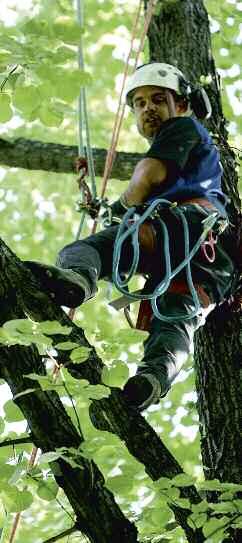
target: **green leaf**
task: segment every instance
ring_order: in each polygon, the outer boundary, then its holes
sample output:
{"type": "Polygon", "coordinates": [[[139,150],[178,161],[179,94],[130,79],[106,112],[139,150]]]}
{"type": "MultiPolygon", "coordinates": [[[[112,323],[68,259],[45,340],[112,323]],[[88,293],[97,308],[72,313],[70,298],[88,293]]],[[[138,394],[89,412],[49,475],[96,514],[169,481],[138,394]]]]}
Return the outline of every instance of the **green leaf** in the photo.
{"type": "Polygon", "coordinates": [[[20,110],[23,114],[27,116],[35,110],[36,110],[41,103],[41,97],[37,87],[32,85],[27,86],[17,86],[14,93],[13,98],[13,102],[15,107],[20,110]]]}
{"type": "Polygon", "coordinates": [[[235,513],[237,510],[234,503],[232,502],[226,501],[228,502],[213,503],[209,503],[210,507],[214,512],[215,513],[220,513],[224,514],[231,513],[235,513]]]}
{"type": "Polygon", "coordinates": [[[166,493],[168,502],[172,501],[176,501],[180,496],[180,490],[177,488],[171,487],[166,490],[166,493]]]}
{"type": "Polygon", "coordinates": [[[35,327],[35,323],[28,319],[14,319],[4,323],[3,328],[11,334],[18,333],[20,332],[24,334],[32,334],[35,327]]]}
{"type": "Polygon", "coordinates": [[[7,484],[13,475],[15,470],[15,466],[10,465],[5,463],[1,463],[0,465],[1,469],[0,488],[0,493],[6,486],[6,482],[7,484]]]}
{"type": "Polygon", "coordinates": [[[5,322],[3,326],[0,330],[0,339],[2,343],[9,345],[13,345],[17,344],[22,345],[29,346],[34,343],[39,349],[42,354],[42,351],[46,352],[46,349],[52,345],[52,339],[39,333],[38,323],[35,323],[28,319],[16,319],[9,321],[5,322]]]}
{"type": "Polygon", "coordinates": [[[222,489],[223,488],[222,484],[219,480],[215,479],[214,480],[208,481],[206,481],[199,483],[199,488],[203,489],[204,490],[212,490],[210,491],[216,490],[214,491],[218,490],[218,491],[222,489]]]}
{"type": "MultiPolygon", "coordinates": [[[[43,391],[49,390],[53,390],[57,388],[58,387],[62,387],[63,385],[58,384],[52,380],[49,376],[44,376],[36,374],[27,374],[23,376],[26,377],[31,380],[36,381],[38,382],[40,386],[43,391]]],[[[37,389],[36,389],[37,391],[39,390],[37,389]]]]}
{"type": "Polygon", "coordinates": [[[209,519],[203,527],[203,533],[205,537],[209,538],[213,533],[213,532],[218,531],[218,532],[223,529],[228,520],[227,517],[223,517],[221,518],[217,518],[209,519]]]}
{"type": "Polygon", "coordinates": [[[79,24],[71,17],[66,16],[62,15],[55,19],[53,26],[54,33],[58,39],[64,42],[74,45],[78,44],[80,40],[81,34],[81,29],[79,24]]]}
{"type": "Polygon", "coordinates": [[[13,486],[7,486],[2,493],[2,497],[4,505],[9,512],[20,512],[25,510],[29,508],[33,501],[33,495],[27,490],[18,490],[18,488],[13,486]]]}
{"type": "Polygon", "coordinates": [[[0,418],[0,435],[3,433],[5,425],[4,419],[1,417],[0,418]]]}
{"type": "Polygon", "coordinates": [[[154,482],[154,485],[155,489],[160,490],[162,490],[170,488],[172,485],[172,480],[170,478],[162,477],[161,478],[154,482]]]}
{"type": "Polygon", "coordinates": [[[60,452],[50,451],[51,452],[44,453],[40,456],[39,460],[39,464],[47,464],[57,460],[57,459],[61,457],[61,453],[60,452]]]}
{"type": "Polygon", "coordinates": [[[217,498],[221,501],[227,501],[225,500],[231,501],[233,500],[234,494],[235,493],[231,492],[227,491],[229,492],[224,492],[217,498]]]}
{"type": "Polygon", "coordinates": [[[88,397],[89,398],[93,400],[99,400],[105,398],[107,398],[110,394],[110,389],[103,385],[87,385],[89,386],[85,387],[85,393],[88,397]]]}
{"type": "Polygon", "coordinates": [[[45,321],[38,323],[39,330],[44,334],[51,335],[61,334],[62,335],[69,335],[71,332],[72,328],[69,326],[63,325],[61,324],[57,321],[45,321]]]}
{"type": "Polygon", "coordinates": [[[189,516],[188,521],[189,526],[193,529],[193,530],[198,529],[205,525],[205,524],[207,521],[207,514],[205,513],[196,514],[198,513],[193,513],[189,516]]]}
{"type": "Polygon", "coordinates": [[[12,110],[10,106],[11,101],[10,97],[7,93],[1,92],[0,93],[0,122],[3,123],[7,122],[11,119],[13,114],[12,110]]]}
{"type": "Polygon", "coordinates": [[[71,359],[73,363],[78,363],[85,362],[87,359],[89,355],[89,353],[91,349],[87,347],[82,346],[73,350],[70,356],[71,359]]]}
{"type": "Polygon", "coordinates": [[[201,502],[197,504],[193,504],[191,507],[192,511],[195,513],[205,512],[209,510],[209,502],[208,504],[207,500],[202,500],[201,502]]]}
{"type": "Polygon", "coordinates": [[[37,489],[37,493],[40,498],[44,500],[49,502],[50,501],[55,500],[59,488],[57,484],[54,480],[50,481],[40,481],[40,482],[37,489]]]}
{"type": "Polygon", "coordinates": [[[77,347],[79,347],[79,344],[69,341],[70,342],[66,341],[67,342],[58,343],[55,345],[54,346],[55,349],[62,350],[71,350],[77,347]]]}
{"type": "Polygon", "coordinates": [[[123,386],[124,384],[127,380],[129,376],[129,370],[128,366],[124,362],[119,360],[119,361],[110,368],[106,366],[104,368],[102,374],[102,382],[108,386],[119,387],[123,386]]]}
{"type": "Polygon", "coordinates": [[[55,105],[44,103],[38,110],[38,116],[41,122],[45,125],[49,127],[59,127],[62,122],[64,117],[62,113],[53,106],[55,105]]]}
{"type": "Polygon", "coordinates": [[[25,420],[25,418],[23,414],[17,405],[10,399],[5,403],[3,408],[4,408],[5,417],[7,422],[17,422],[25,420]]]}
{"type": "Polygon", "coordinates": [[[194,485],[194,479],[190,476],[186,474],[179,474],[172,479],[172,484],[173,486],[182,487],[187,487],[193,485],[194,485]]]}
{"type": "Polygon", "coordinates": [[[177,498],[176,501],[176,505],[177,505],[182,508],[187,509],[191,509],[191,504],[189,499],[183,498],[177,498]]]}
{"type": "Polygon", "coordinates": [[[156,507],[158,508],[151,508],[150,511],[150,516],[151,524],[152,524],[158,528],[162,525],[168,523],[171,518],[171,512],[167,509],[161,509],[161,507],[156,507]]]}

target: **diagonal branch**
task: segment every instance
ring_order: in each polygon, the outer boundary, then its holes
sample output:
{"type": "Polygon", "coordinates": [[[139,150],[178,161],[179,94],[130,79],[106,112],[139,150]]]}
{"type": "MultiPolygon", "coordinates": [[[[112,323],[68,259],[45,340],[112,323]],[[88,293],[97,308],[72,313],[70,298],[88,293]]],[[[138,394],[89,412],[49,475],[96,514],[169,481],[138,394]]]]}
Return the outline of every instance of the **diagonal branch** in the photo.
{"type": "MultiPolygon", "coordinates": [[[[154,481],[162,476],[171,477],[183,472],[182,468],[165,446],[152,428],[140,414],[128,407],[120,390],[113,388],[108,399],[93,401],[90,413],[94,424],[97,428],[115,433],[125,442],[128,449],[145,467],[147,472],[154,481]]],[[[3,308],[1,317],[5,320],[27,314],[35,321],[56,320],[73,328],[68,339],[81,345],[90,347],[84,335],[83,330],[70,321],[66,314],[58,307],[42,292],[38,288],[37,282],[32,278],[31,274],[3,242],[0,246],[0,274],[1,272],[1,263],[4,264],[1,275],[7,277],[7,283],[2,282],[9,292],[17,292],[18,305],[12,298],[3,308]],[[9,307],[13,313],[11,318],[9,307]]],[[[24,413],[30,425],[34,443],[43,450],[54,450],[58,447],[79,447],[82,439],[66,415],[58,396],[52,391],[37,393],[17,398],[18,404],[24,413]],[[48,420],[48,436],[46,432],[46,420],[48,420]]],[[[103,503],[107,505],[107,501],[111,500],[101,475],[97,468],[85,460],[84,465],[85,481],[81,477],[73,479],[72,470],[66,462],[60,459],[57,463],[62,475],[56,475],[57,483],[64,488],[76,514],[87,517],[93,526],[92,506],[93,500],[104,508],[103,503]],[[77,495],[80,496],[80,488],[84,484],[82,495],[90,496],[90,500],[85,498],[85,513],[83,513],[84,504],[76,503],[77,495]]],[[[43,372],[40,359],[30,348],[18,347],[11,347],[0,360],[2,376],[9,382],[14,395],[29,386],[27,382],[23,382],[23,375],[34,371],[38,373],[43,372]],[[18,360],[18,369],[16,369],[16,360],[18,360]]],[[[67,364],[69,370],[74,377],[88,379],[92,385],[100,383],[103,364],[92,347],[85,363],[71,365],[66,351],[62,351],[60,362],[67,364]]],[[[183,528],[190,543],[202,543],[204,539],[201,529],[194,531],[189,527],[187,520],[191,510],[171,505],[177,520],[183,528]]],[[[191,486],[182,489],[181,497],[189,498],[191,503],[197,503],[202,500],[195,488],[191,486]]],[[[121,526],[123,526],[122,542],[137,540],[135,539],[125,539],[127,531],[132,529],[130,524],[120,519],[121,526]]],[[[101,543],[110,541],[103,536],[95,539],[101,543]]],[[[90,527],[85,524],[84,532],[90,534],[90,527]]],[[[95,523],[101,525],[100,517],[95,523]]],[[[56,473],[56,462],[54,462],[54,473],[56,473]]],[[[114,511],[116,516],[121,512],[114,511]]],[[[112,524],[118,525],[113,519],[112,524]]]]}
{"type": "MultiPolygon", "coordinates": [[[[119,543],[138,543],[136,527],[124,515],[114,499],[113,494],[105,487],[103,475],[95,464],[81,455],[75,457],[75,465],[71,464],[67,455],[58,458],[50,464],[58,485],[62,487],[72,507],[76,517],[78,529],[87,535],[91,542],[108,543],[113,540],[119,543]]],[[[83,437],[74,426],[55,390],[42,391],[37,381],[31,381],[31,388],[36,389],[33,393],[19,396],[15,401],[22,411],[28,422],[34,444],[44,452],[54,451],[59,448],[78,450],[83,441],[83,437]]],[[[37,314],[37,306],[39,320],[46,320],[48,313],[50,318],[55,319],[55,308],[51,308],[51,303],[46,294],[34,290],[34,281],[31,286],[26,284],[26,269],[2,242],[0,246],[0,272],[1,278],[0,291],[1,305],[0,324],[14,318],[25,318],[27,313],[37,314]]],[[[45,375],[45,367],[35,346],[27,347],[15,345],[10,347],[0,346],[0,375],[8,384],[14,397],[29,388],[30,380],[24,376],[32,372],[41,375],[45,375]]],[[[68,322],[61,309],[57,307],[56,314],[57,320],[68,322]]],[[[79,338],[83,345],[83,337],[80,333],[79,338]]]]}
{"type": "Polygon", "coordinates": [[[32,437],[31,436],[27,436],[25,437],[13,439],[8,439],[2,442],[0,442],[0,448],[4,447],[22,445],[20,444],[32,443],[33,441],[32,437]]]}
{"type": "Polygon", "coordinates": [[[61,539],[70,535],[78,530],[78,529],[75,524],[74,526],[62,532],[57,535],[52,537],[47,540],[44,541],[44,543],[55,543],[61,539]]]}
{"type": "MultiPolygon", "coordinates": [[[[0,164],[12,167],[23,168],[29,170],[41,170],[61,173],[73,173],[75,170],[75,161],[78,155],[78,147],[52,143],[45,143],[40,141],[21,138],[14,140],[7,140],[0,138],[0,164]]],[[[133,153],[117,152],[112,172],[112,178],[123,180],[129,179],[138,161],[142,158],[143,154],[133,153]]],[[[107,151],[104,149],[93,148],[95,171],[97,176],[102,176],[104,172],[104,168],[107,151]]]]}

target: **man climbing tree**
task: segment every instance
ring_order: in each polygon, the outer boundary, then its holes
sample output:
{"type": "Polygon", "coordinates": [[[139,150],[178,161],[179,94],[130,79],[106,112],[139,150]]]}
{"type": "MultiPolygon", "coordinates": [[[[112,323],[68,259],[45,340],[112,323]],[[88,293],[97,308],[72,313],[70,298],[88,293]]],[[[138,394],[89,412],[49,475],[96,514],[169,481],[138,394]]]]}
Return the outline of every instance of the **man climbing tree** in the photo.
{"type": "MultiPolygon", "coordinates": [[[[131,77],[126,90],[126,100],[134,113],[139,133],[151,143],[145,158],[138,163],[128,186],[119,199],[111,205],[111,225],[100,232],[80,241],[76,241],[63,249],[58,256],[58,268],[28,261],[28,266],[60,305],[75,307],[95,296],[97,280],[112,276],[113,258],[119,228],[117,224],[131,206],[140,216],[151,202],[157,202],[156,214],[151,215],[139,230],[140,251],[137,272],[147,276],[146,292],[152,292],[164,278],[166,269],[165,246],[161,226],[161,219],[165,223],[169,234],[172,272],[185,258],[185,235],[180,214],[176,213],[174,202],[185,217],[188,225],[191,251],[203,233],[209,217],[214,216],[212,227],[208,229],[209,241],[200,240],[192,262],[192,272],[201,305],[194,311],[194,298],[188,284],[188,276],[183,272],[177,275],[166,293],[158,299],[159,311],[171,320],[162,320],[154,314],[150,317],[149,336],[145,343],[144,357],[138,367],[137,375],[130,378],[124,387],[124,394],[130,405],[142,411],[165,395],[190,352],[194,333],[213,309],[229,295],[233,278],[233,264],[223,249],[218,237],[226,226],[226,198],[221,189],[222,170],[217,149],[207,131],[196,119],[209,117],[211,109],[207,94],[198,86],[193,88],[182,73],[174,66],[163,63],[152,63],[139,67],[131,77]],[[165,211],[159,198],[167,199],[165,211]]],[[[127,274],[132,266],[133,250],[132,241],[128,237],[123,246],[120,261],[120,273],[127,274]]]]}
{"type": "MultiPolygon", "coordinates": [[[[112,386],[110,397],[93,402],[90,409],[91,420],[96,428],[116,433],[132,455],[143,464],[149,477],[154,480],[166,477],[169,486],[176,475],[180,476],[187,467],[183,461],[187,449],[182,442],[182,467],[136,409],[142,410],[164,394],[187,355],[193,334],[203,317],[211,312],[205,328],[200,327],[196,339],[195,356],[203,467],[208,490],[219,489],[210,493],[200,495],[193,486],[181,488],[181,498],[189,498],[189,503],[179,502],[170,495],[168,504],[190,543],[196,543],[215,536],[216,542],[224,537],[231,543],[241,541],[239,503],[235,496],[241,477],[241,447],[239,441],[239,409],[238,384],[240,355],[238,335],[238,316],[218,305],[230,292],[233,267],[221,244],[222,235],[214,242],[227,221],[225,206],[226,199],[220,185],[221,170],[214,143],[196,119],[208,117],[210,107],[205,95],[191,94],[194,88],[174,66],[180,66],[194,84],[204,74],[212,74],[208,91],[214,115],[204,123],[210,127],[223,155],[224,172],[223,185],[232,200],[229,204],[229,216],[232,220],[234,239],[237,234],[239,199],[237,194],[233,155],[226,141],[226,131],[219,95],[218,80],[211,53],[207,15],[202,0],[162,1],[153,19],[149,35],[150,59],[169,63],[176,76],[174,86],[163,72],[155,81],[140,78],[156,64],[141,67],[134,75],[127,90],[127,101],[134,112],[140,133],[150,142],[150,148],[144,160],[140,161],[133,174],[128,188],[112,206],[113,223],[100,234],[63,248],[58,260],[58,268],[30,263],[31,268],[58,304],[77,306],[95,292],[96,280],[112,273],[112,258],[100,259],[102,244],[97,243],[103,234],[108,246],[108,256],[113,257],[114,238],[110,239],[107,233],[118,232],[114,217],[121,218],[134,207],[140,217],[157,198],[163,197],[173,203],[169,209],[159,209],[159,214],[139,228],[140,258],[137,270],[148,278],[145,291],[152,292],[164,275],[163,239],[160,220],[164,220],[169,228],[172,267],[185,257],[180,209],[189,223],[190,249],[199,237],[206,221],[215,218],[211,233],[193,259],[192,272],[201,306],[200,314],[185,322],[184,309],[189,316],[196,305],[187,289],[187,279],[183,271],[172,282],[171,288],[158,304],[158,311],[171,315],[182,310],[182,317],[174,324],[165,324],[156,316],[152,318],[149,338],[145,345],[145,356],[136,376],[128,381],[124,389],[126,400],[119,390],[112,386]],[[223,488],[214,479],[229,483],[231,492],[219,495],[223,488]],[[176,144],[180,125],[185,139],[176,144]],[[80,257],[85,251],[84,267],[80,270],[80,257]],[[87,269],[87,255],[94,256],[87,269]],[[169,353],[163,337],[173,348],[169,353]],[[202,168],[209,162],[209,174],[202,168]],[[187,193],[188,186],[195,189],[195,193],[187,193]],[[199,159],[199,171],[194,167],[199,159]],[[216,303],[218,311],[211,311],[216,303]],[[183,182],[187,188],[184,196],[183,182]]],[[[52,391],[23,394],[29,386],[25,376],[33,372],[42,374],[46,369],[33,347],[2,348],[1,377],[10,385],[13,395],[20,393],[16,400],[29,424],[32,442],[44,451],[55,451],[64,447],[68,456],[70,446],[77,452],[82,440],[82,419],[77,430],[65,414],[64,407],[52,391]]],[[[95,543],[115,541],[137,543],[137,531],[132,519],[132,527],[122,516],[104,485],[104,479],[93,462],[74,454],[80,466],[68,464],[64,457],[52,464],[58,485],[63,488],[76,516],[70,529],[83,531],[95,543]]],[[[44,292],[39,292],[36,283],[25,284],[26,267],[1,242],[1,323],[13,318],[23,319],[28,315],[35,321],[55,319],[71,326],[70,322],[57,305],[51,303],[44,292]]],[[[60,362],[65,363],[78,378],[87,379],[94,387],[101,379],[100,360],[92,348],[86,363],[72,365],[66,351],[60,353],[60,362]]],[[[2,156],[5,164],[42,168],[45,161],[24,160],[23,156],[7,157],[6,149],[16,152],[19,147],[5,141],[2,156]]],[[[132,242],[127,242],[121,254],[120,268],[129,271],[133,255],[132,242]]],[[[164,504],[159,502],[157,535],[163,539],[171,528],[163,518],[164,504]]],[[[83,344],[82,330],[73,324],[71,340],[83,344]]],[[[61,172],[61,156],[65,156],[60,146],[59,160],[52,160],[61,172]]],[[[121,458],[120,446],[112,459],[114,463],[121,458]]],[[[46,163],[51,164],[54,146],[50,146],[51,152],[46,163]]],[[[153,504],[148,504],[148,518],[154,510],[153,504]]],[[[148,524],[148,542],[153,541],[148,524]]],[[[44,55],[39,56],[42,67],[44,55]]],[[[70,165],[76,152],[74,148],[70,165]]]]}

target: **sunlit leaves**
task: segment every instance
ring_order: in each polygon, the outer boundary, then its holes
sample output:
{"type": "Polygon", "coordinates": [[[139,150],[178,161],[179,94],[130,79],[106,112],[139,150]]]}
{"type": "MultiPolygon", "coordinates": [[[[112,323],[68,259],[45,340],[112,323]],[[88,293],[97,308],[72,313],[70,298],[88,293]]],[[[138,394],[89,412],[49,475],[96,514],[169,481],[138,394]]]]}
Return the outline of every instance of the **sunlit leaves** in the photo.
{"type": "Polygon", "coordinates": [[[72,331],[70,327],[60,325],[60,323],[53,321],[48,321],[40,323],[34,322],[28,319],[16,319],[6,322],[0,329],[0,343],[9,346],[17,344],[21,345],[30,346],[31,344],[35,344],[39,350],[40,354],[45,354],[47,349],[52,346],[53,342],[52,338],[48,336],[55,334],[59,334],[68,335],[72,331]]]}
{"type": "Polygon", "coordinates": [[[5,508],[10,512],[20,512],[25,510],[29,508],[33,501],[33,495],[29,491],[25,490],[18,490],[17,487],[8,487],[2,492],[2,497],[5,508]]]}
{"type": "Polygon", "coordinates": [[[24,420],[25,417],[24,416],[21,411],[18,407],[12,400],[8,400],[4,405],[4,408],[5,418],[7,422],[18,422],[24,420]]]}
{"type": "Polygon", "coordinates": [[[90,348],[85,347],[81,346],[74,349],[72,351],[70,355],[70,359],[75,363],[80,363],[85,361],[88,357],[89,351],[90,353],[90,348]]]}
{"type": "Polygon", "coordinates": [[[103,383],[109,386],[120,387],[124,385],[124,384],[127,380],[129,376],[129,370],[127,364],[118,359],[117,363],[112,364],[112,366],[110,367],[105,366],[102,373],[102,379],[103,383]]]}
{"type": "Polygon", "coordinates": [[[12,114],[13,114],[11,107],[11,101],[10,97],[7,93],[1,92],[0,93],[0,122],[4,123],[8,121],[12,118],[12,114]]]}
{"type": "Polygon", "coordinates": [[[49,480],[51,481],[46,480],[48,481],[40,481],[37,488],[37,493],[40,498],[44,500],[49,502],[50,501],[55,500],[56,497],[58,492],[59,488],[55,480],[49,480]]]}
{"type": "Polygon", "coordinates": [[[30,86],[18,86],[14,92],[13,101],[15,107],[21,110],[24,115],[28,117],[33,111],[37,109],[40,103],[41,99],[40,94],[38,91],[37,87],[29,85],[30,86]]]}

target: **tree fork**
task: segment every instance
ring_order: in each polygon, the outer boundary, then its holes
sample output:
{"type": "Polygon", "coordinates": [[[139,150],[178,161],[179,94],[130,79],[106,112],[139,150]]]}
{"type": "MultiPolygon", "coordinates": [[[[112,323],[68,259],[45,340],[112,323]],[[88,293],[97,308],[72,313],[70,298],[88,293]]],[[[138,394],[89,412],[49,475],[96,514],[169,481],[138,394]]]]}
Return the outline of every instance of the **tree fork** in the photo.
{"type": "MultiPolygon", "coordinates": [[[[73,329],[67,339],[89,347],[90,351],[86,361],[78,365],[70,363],[67,351],[60,351],[59,362],[63,362],[73,376],[80,379],[88,379],[91,384],[101,383],[102,362],[85,338],[83,330],[75,325],[59,307],[55,305],[45,293],[40,291],[38,283],[27,268],[9,249],[4,242],[0,242],[0,272],[2,280],[0,294],[3,298],[0,324],[11,319],[29,317],[38,322],[45,320],[57,320],[63,325],[68,325],[73,329]]],[[[151,427],[139,413],[130,409],[126,403],[120,390],[112,387],[110,397],[106,400],[93,401],[91,415],[94,425],[101,429],[113,432],[123,440],[131,453],[141,462],[152,479],[156,480],[163,476],[171,478],[183,472],[181,467],[151,427]]],[[[92,505],[97,503],[102,515],[113,516],[112,525],[117,531],[117,522],[123,538],[122,543],[136,542],[136,528],[123,517],[110,492],[105,489],[102,476],[96,467],[84,460],[85,482],[64,460],[58,460],[52,463],[53,472],[59,485],[63,488],[77,516],[78,522],[81,515],[88,520],[82,529],[90,538],[89,520],[93,524],[92,505]],[[86,486],[87,492],[85,504],[77,502],[78,497],[86,486]],[[89,486],[91,472],[94,472],[94,484],[92,490],[89,486]]],[[[43,392],[35,381],[36,393],[18,397],[15,401],[23,412],[29,424],[34,444],[45,452],[61,447],[80,447],[83,438],[77,432],[67,414],[56,392],[52,391],[43,392]]],[[[0,352],[0,373],[9,385],[14,396],[27,388],[33,388],[33,382],[23,376],[30,373],[46,374],[40,355],[34,347],[14,346],[8,349],[1,347],[0,352]]],[[[170,504],[177,521],[183,528],[190,543],[202,543],[205,539],[200,529],[193,531],[186,522],[190,511],[174,505],[170,504]]],[[[191,503],[198,503],[202,500],[194,486],[181,489],[181,497],[188,498],[191,503]]],[[[96,543],[109,543],[112,539],[105,539],[106,533],[102,537],[92,539],[96,543]]],[[[96,522],[101,526],[104,521],[97,518],[96,522]]],[[[56,342],[60,341],[60,336],[53,336],[56,342]]],[[[117,535],[114,540],[118,542],[117,535]]]]}
{"type": "MultiPolygon", "coordinates": [[[[30,388],[35,389],[34,393],[23,395],[14,400],[20,408],[28,422],[34,444],[44,452],[49,452],[61,447],[78,449],[83,441],[83,436],[78,433],[59,398],[58,394],[54,390],[43,392],[38,383],[25,377],[28,374],[34,372],[40,375],[45,375],[45,368],[36,347],[12,346],[8,348],[1,346],[0,351],[0,375],[8,384],[14,396],[30,388]]],[[[74,460],[80,467],[73,468],[65,459],[58,459],[50,464],[57,482],[62,487],[72,506],[80,530],[87,535],[92,543],[109,543],[114,540],[120,543],[138,543],[136,526],[125,517],[116,503],[112,494],[104,485],[104,478],[95,464],[80,455],[74,460]],[[85,496],[81,501],[80,496],[85,496]]],[[[48,298],[45,294],[40,292],[36,295],[34,284],[30,282],[25,289],[21,287],[26,281],[26,269],[1,241],[0,245],[1,303],[1,324],[10,319],[26,318],[26,310],[29,305],[28,315],[31,311],[31,297],[33,306],[39,303],[40,307],[48,304],[48,298]],[[26,294],[24,309],[21,304],[26,294]]],[[[47,318],[48,308],[42,316],[40,308],[39,320],[47,318]]],[[[62,312],[58,309],[59,317],[62,312]]]]}

